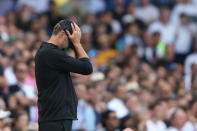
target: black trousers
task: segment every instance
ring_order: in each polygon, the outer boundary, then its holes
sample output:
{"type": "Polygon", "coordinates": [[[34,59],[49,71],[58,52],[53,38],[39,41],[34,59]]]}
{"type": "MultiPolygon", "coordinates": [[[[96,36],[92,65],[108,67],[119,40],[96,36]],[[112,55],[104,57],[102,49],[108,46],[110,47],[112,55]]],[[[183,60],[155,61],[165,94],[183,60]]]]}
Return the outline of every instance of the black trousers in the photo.
{"type": "Polygon", "coordinates": [[[39,123],[39,131],[72,131],[72,120],[61,120],[57,121],[43,122],[39,123]]]}

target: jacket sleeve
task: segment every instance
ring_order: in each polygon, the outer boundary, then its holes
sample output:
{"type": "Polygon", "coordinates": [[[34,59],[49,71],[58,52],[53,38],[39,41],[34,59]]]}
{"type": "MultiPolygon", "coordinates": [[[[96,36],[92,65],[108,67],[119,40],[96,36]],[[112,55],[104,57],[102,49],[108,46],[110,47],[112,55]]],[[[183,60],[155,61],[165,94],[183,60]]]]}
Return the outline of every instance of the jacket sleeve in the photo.
{"type": "Polygon", "coordinates": [[[60,70],[66,72],[70,72],[86,75],[91,74],[93,71],[92,65],[89,59],[90,58],[84,58],[76,59],[70,56],[66,55],[66,53],[60,50],[51,50],[46,53],[45,52],[46,63],[49,64],[50,67],[54,69],[60,70]]]}

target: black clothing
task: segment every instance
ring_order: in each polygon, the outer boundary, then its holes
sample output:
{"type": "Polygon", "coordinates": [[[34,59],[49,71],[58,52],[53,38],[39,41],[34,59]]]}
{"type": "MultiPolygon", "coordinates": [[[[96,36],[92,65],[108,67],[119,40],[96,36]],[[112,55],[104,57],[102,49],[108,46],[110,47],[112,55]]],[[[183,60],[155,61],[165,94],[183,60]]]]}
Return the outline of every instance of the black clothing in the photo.
{"type": "Polygon", "coordinates": [[[179,64],[182,64],[183,65],[187,56],[189,55],[187,54],[175,54],[175,56],[174,61],[179,64]]]}
{"type": "Polygon", "coordinates": [[[10,94],[13,94],[19,91],[20,91],[20,86],[17,84],[13,84],[15,85],[11,85],[10,84],[9,89],[10,94]]]}
{"type": "Polygon", "coordinates": [[[62,120],[64,121],[59,121],[45,122],[39,123],[39,131],[71,131],[72,129],[72,120],[62,120]]]}
{"type": "Polygon", "coordinates": [[[3,71],[4,72],[3,66],[0,64],[0,76],[3,76],[4,75],[3,71]]]}
{"type": "Polygon", "coordinates": [[[70,72],[72,72],[86,75],[91,73],[92,71],[92,66],[88,58],[84,58],[76,59],[67,55],[64,51],[60,50],[56,45],[50,43],[44,42],[43,42],[41,46],[38,50],[35,57],[35,68],[36,82],[38,90],[38,100],[39,118],[39,122],[54,121],[54,120],[77,119],[77,99],[70,75],[70,72]]]}

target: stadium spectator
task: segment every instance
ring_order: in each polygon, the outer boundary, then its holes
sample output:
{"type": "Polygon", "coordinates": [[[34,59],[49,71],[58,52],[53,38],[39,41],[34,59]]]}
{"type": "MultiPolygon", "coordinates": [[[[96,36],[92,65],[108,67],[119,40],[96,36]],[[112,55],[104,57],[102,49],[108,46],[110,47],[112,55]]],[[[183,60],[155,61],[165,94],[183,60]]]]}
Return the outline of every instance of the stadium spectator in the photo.
{"type": "Polygon", "coordinates": [[[148,24],[156,20],[158,20],[159,16],[159,10],[155,6],[150,4],[150,0],[141,0],[140,3],[141,1],[141,6],[136,9],[136,17],[140,19],[146,23],[148,24]]]}
{"type": "Polygon", "coordinates": [[[173,126],[169,127],[170,128],[166,131],[179,131],[177,130],[186,131],[194,131],[193,125],[188,121],[187,123],[187,116],[184,110],[177,108],[179,109],[175,109],[173,113],[172,112],[171,117],[170,121],[171,119],[171,125],[173,126]]]}
{"type": "Polygon", "coordinates": [[[158,130],[162,131],[166,131],[167,128],[163,120],[165,119],[162,117],[166,115],[166,111],[165,109],[166,103],[163,101],[157,101],[155,102],[151,105],[150,105],[149,109],[150,107],[150,118],[148,119],[151,119],[147,121],[145,127],[147,131],[158,131],[158,130]]]}
{"type": "Polygon", "coordinates": [[[120,121],[119,120],[117,117],[115,112],[111,111],[107,110],[109,111],[104,112],[102,116],[103,126],[104,127],[106,131],[120,131],[119,128],[120,121]]]}

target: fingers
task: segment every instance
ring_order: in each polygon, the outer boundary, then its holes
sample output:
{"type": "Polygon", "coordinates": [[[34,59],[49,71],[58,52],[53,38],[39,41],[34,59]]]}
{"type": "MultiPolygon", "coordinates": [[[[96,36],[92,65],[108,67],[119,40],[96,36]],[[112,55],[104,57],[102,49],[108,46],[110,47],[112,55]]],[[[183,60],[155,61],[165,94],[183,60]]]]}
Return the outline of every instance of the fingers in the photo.
{"type": "Polygon", "coordinates": [[[76,23],[74,23],[77,30],[80,31],[81,31],[79,27],[76,23]]]}
{"type": "Polygon", "coordinates": [[[75,25],[74,25],[72,21],[71,25],[73,32],[76,31],[75,25]]]}
{"type": "Polygon", "coordinates": [[[78,25],[74,22],[73,21],[75,29],[78,31],[80,31],[80,29],[78,25]]]}
{"type": "Polygon", "coordinates": [[[71,37],[71,35],[69,31],[67,29],[66,32],[69,38],[71,37]]]}
{"type": "Polygon", "coordinates": [[[73,23],[71,23],[72,30],[73,32],[76,31],[75,27],[73,23]]]}

